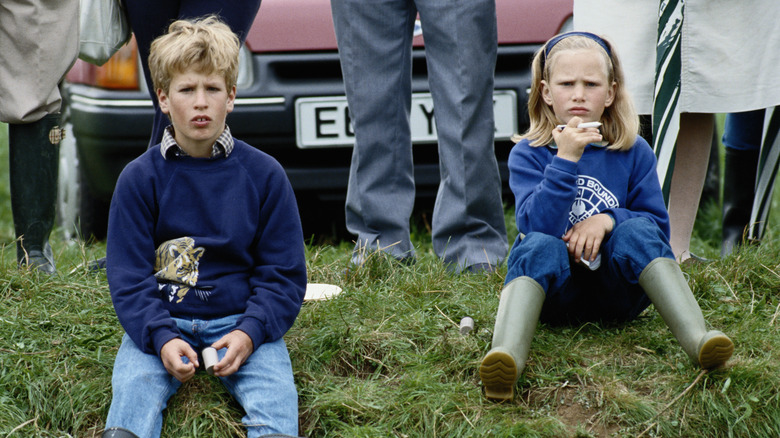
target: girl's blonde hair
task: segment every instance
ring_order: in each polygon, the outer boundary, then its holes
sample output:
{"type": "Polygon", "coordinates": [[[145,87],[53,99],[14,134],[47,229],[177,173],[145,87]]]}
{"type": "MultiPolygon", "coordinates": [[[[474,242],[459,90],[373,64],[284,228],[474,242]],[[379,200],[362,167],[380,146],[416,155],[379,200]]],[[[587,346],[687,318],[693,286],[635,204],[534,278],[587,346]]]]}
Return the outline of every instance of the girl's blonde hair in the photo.
{"type": "Polygon", "coordinates": [[[543,146],[553,142],[552,132],[559,122],[552,109],[543,99],[541,83],[542,79],[550,83],[551,72],[556,62],[556,56],[560,51],[576,49],[597,49],[604,59],[608,72],[608,84],[616,83],[615,96],[612,105],[606,108],[601,118],[601,132],[605,141],[609,144],[608,149],[617,150],[629,150],[636,140],[639,130],[639,119],[625,85],[624,73],[613,46],[606,40],[598,36],[582,32],[574,32],[556,36],[551,39],[536,52],[532,64],[532,81],[528,104],[530,123],[529,129],[524,134],[513,136],[512,140],[516,142],[522,139],[530,139],[530,146],[543,146]]]}
{"type": "Polygon", "coordinates": [[[155,90],[162,89],[167,95],[173,75],[183,73],[190,69],[207,75],[216,74],[224,77],[228,92],[237,83],[240,41],[234,32],[214,14],[202,18],[191,20],[177,20],[170,25],[167,33],[155,39],[151,45],[149,59],[149,66],[155,90]]]}

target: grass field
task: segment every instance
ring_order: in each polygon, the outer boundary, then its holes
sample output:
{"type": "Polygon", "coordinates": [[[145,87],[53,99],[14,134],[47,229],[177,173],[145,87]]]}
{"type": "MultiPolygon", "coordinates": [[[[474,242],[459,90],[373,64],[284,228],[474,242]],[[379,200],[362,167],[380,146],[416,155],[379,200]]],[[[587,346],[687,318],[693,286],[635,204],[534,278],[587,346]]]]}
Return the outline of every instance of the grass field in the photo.
{"type": "MultiPolygon", "coordinates": [[[[563,327],[540,326],[533,342],[528,365],[516,388],[518,395],[512,403],[495,404],[483,398],[477,367],[489,347],[505,267],[489,276],[449,274],[432,254],[430,237],[422,226],[414,237],[418,250],[418,264],[402,268],[380,257],[371,258],[364,268],[344,278],[351,248],[348,242],[307,247],[310,282],[338,283],[345,291],[331,301],[306,303],[287,338],[299,392],[301,436],[322,437],[780,437],[780,231],[778,205],[763,245],[749,247],[723,260],[683,267],[708,322],[730,335],[737,345],[735,355],[727,367],[704,374],[692,365],[652,307],[632,323],[618,326],[590,325],[563,327]],[[458,322],[464,315],[475,319],[475,330],[465,337],[458,332],[458,322]]],[[[105,254],[104,243],[89,245],[53,238],[59,276],[47,277],[17,269],[8,188],[5,127],[0,125],[0,416],[0,437],[100,437],[111,397],[111,370],[122,332],[114,314],[104,273],[91,274],[82,265],[105,254]]],[[[180,390],[165,413],[163,437],[223,437],[246,436],[240,423],[241,409],[214,378],[200,373],[180,390]]],[[[718,258],[718,206],[705,207],[697,224],[693,252],[709,257],[718,258]]],[[[511,211],[507,216],[508,228],[514,230],[511,211]]]]}

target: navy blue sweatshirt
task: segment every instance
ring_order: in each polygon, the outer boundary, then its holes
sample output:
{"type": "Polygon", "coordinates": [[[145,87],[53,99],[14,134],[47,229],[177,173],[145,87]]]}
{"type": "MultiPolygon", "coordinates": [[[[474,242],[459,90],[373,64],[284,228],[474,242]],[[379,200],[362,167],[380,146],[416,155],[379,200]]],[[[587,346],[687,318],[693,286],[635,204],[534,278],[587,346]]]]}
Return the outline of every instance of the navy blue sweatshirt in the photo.
{"type": "Polygon", "coordinates": [[[633,146],[628,151],[616,151],[592,144],[587,145],[581,158],[577,163],[557,157],[557,149],[552,146],[531,147],[526,139],[520,141],[512,148],[508,161],[510,176],[510,185],[516,200],[516,223],[520,233],[540,232],[560,238],[576,223],[598,213],[609,213],[615,219],[615,227],[629,218],[646,217],[655,222],[668,238],[670,234],[669,220],[656,170],[656,157],[644,138],[638,137],[633,146]]]}
{"type": "Polygon", "coordinates": [[[107,276],[116,313],[125,331],[142,351],[158,355],[163,345],[180,334],[171,316],[210,319],[240,314],[236,328],[249,334],[255,349],[263,343],[279,339],[288,331],[299,313],[307,282],[303,236],[295,197],[282,167],[272,157],[236,139],[231,155],[212,158],[175,157],[163,158],[158,145],[128,164],[119,177],[111,203],[107,243],[107,276]]]}

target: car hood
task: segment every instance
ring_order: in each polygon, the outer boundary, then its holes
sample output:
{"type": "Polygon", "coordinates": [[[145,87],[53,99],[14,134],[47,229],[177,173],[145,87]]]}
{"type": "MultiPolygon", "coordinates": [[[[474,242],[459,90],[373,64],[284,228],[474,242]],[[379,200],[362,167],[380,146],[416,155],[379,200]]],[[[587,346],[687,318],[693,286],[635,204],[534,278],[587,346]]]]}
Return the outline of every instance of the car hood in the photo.
{"type": "MultiPolygon", "coordinates": [[[[330,4],[330,0],[263,0],[255,21],[247,37],[246,44],[254,52],[329,51],[337,49],[330,4]]],[[[499,44],[519,44],[542,43],[558,32],[562,25],[572,14],[573,0],[496,0],[499,44]]],[[[416,46],[423,46],[423,36],[418,36],[413,40],[416,46]]]]}

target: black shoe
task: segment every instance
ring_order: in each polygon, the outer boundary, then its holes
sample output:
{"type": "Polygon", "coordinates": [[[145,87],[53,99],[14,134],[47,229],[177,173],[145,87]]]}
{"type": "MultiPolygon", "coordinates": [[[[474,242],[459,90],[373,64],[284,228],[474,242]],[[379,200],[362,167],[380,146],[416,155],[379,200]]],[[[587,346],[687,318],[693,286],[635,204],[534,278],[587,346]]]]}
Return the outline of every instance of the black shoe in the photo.
{"type": "Polygon", "coordinates": [[[489,275],[496,272],[497,267],[489,263],[478,263],[476,264],[470,265],[463,269],[462,273],[483,274],[489,275]]]}
{"type": "Polygon", "coordinates": [[[721,257],[727,256],[743,243],[746,230],[749,225],[755,192],[754,186],[757,170],[759,155],[759,151],[747,150],[737,150],[730,148],[725,148],[725,161],[723,199],[721,257]]]}
{"type": "Polygon", "coordinates": [[[138,436],[126,429],[115,427],[104,430],[104,431],[100,438],[139,438],[138,436]]]}
{"type": "Polygon", "coordinates": [[[98,272],[102,270],[105,270],[106,266],[106,259],[107,258],[103,257],[96,260],[92,261],[90,261],[87,265],[87,267],[90,272],[98,272]]]}

